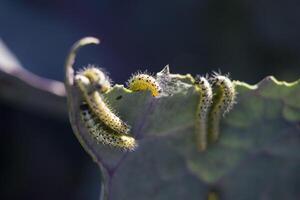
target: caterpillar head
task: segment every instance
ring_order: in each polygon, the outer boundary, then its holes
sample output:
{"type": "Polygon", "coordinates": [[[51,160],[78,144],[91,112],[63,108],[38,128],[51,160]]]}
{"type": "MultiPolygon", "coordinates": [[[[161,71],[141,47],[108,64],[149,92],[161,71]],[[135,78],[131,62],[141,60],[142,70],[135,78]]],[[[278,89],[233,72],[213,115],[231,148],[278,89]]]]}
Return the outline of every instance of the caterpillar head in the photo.
{"type": "Polygon", "coordinates": [[[206,75],[207,76],[202,76],[198,75],[195,77],[195,81],[194,84],[199,85],[206,88],[210,87],[210,84],[208,80],[208,76],[206,75]]]}
{"type": "MultiPolygon", "coordinates": [[[[222,75],[219,73],[214,72],[210,80],[214,88],[218,91],[222,93],[222,95],[220,98],[221,101],[218,106],[222,111],[224,116],[233,106],[236,102],[235,101],[237,93],[236,94],[235,87],[232,81],[230,80],[229,75],[222,75]]],[[[214,95],[218,95],[217,93],[214,95]]]]}
{"type": "Polygon", "coordinates": [[[81,91],[90,91],[91,89],[91,84],[89,79],[85,76],[81,74],[77,74],[75,77],[75,81],[78,86],[79,87],[81,91]]]}
{"type": "Polygon", "coordinates": [[[87,90],[91,90],[95,89],[102,93],[103,93],[109,90],[111,86],[110,80],[104,72],[100,69],[92,65],[89,65],[87,68],[78,73],[75,78],[76,82],[80,82],[79,85],[80,88],[80,84],[84,84],[84,85],[87,90]]]}
{"type": "Polygon", "coordinates": [[[232,85],[232,83],[229,77],[229,74],[222,75],[220,72],[213,72],[212,77],[209,79],[213,86],[219,86],[232,85]]]}

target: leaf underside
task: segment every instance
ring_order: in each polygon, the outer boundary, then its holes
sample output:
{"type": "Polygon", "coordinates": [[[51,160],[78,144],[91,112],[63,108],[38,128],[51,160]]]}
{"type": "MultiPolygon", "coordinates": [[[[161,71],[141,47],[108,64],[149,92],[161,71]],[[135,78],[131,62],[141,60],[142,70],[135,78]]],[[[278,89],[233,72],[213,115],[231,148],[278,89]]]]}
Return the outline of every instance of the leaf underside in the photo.
{"type": "Polygon", "coordinates": [[[299,199],[300,193],[296,188],[300,186],[300,86],[299,81],[292,83],[279,82],[274,77],[268,77],[256,85],[252,86],[238,81],[234,82],[238,93],[237,102],[233,109],[222,121],[220,139],[215,143],[211,144],[205,152],[199,153],[196,148],[194,131],[195,109],[199,99],[199,95],[192,86],[184,88],[174,95],[157,98],[152,97],[150,92],[130,92],[120,85],[116,85],[105,97],[107,101],[123,120],[132,126],[132,133],[138,142],[139,146],[134,152],[125,152],[99,144],[88,134],[83,125],[77,112],[80,100],[76,87],[71,88],[72,93],[71,116],[76,124],[75,133],[82,145],[100,167],[102,174],[102,199],[125,200],[146,200],[185,199],[196,200],[207,199],[211,193],[222,199],[299,199]]]}

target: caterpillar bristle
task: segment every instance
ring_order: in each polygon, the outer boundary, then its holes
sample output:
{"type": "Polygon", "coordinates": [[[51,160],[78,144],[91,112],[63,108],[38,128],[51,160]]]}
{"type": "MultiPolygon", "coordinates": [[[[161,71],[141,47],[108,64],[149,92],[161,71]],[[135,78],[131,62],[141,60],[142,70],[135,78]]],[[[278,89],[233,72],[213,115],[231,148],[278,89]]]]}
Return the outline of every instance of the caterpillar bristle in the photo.
{"type": "Polygon", "coordinates": [[[206,77],[197,75],[195,79],[195,85],[198,90],[200,94],[200,98],[196,111],[196,119],[195,128],[196,140],[197,146],[199,151],[203,151],[206,150],[207,146],[207,137],[208,133],[207,132],[207,128],[208,112],[212,103],[212,97],[213,97],[211,85],[210,84],[206,77]]]}
{"type": "Polygon", "coordinates": [[[127,86],[128,88],[133,91],[140,91],[149,90],[152,94],[152,95],[156,97],[157,96],[161,93],[162,90],[159,84],[154,77],[154,76],[144,73],[137,73],[133,75],[132,76],[129,80],[128,79],[127,86]]]}
{"type": "Polygon", "coordinates": [[[235,98],[236,100],[236,94],[235,87],[232,81],[230,80],[229,75],[221,75],[215,72],[211,79],[211,80],[213,87],[217,87],[221,88],[221,89],[224,94],[222,100],[223,100],[223,104],[220,104],[223,112],[222,115],[224,115],[230,111],[235,103],[236,103],[235,98]]]}
{"type": "Polygon", "coordinates": [[[111,82],[112,82],[105,71],[102,69],[90,64],[82,70],[80,70],[77,74],[77,75],[81,75],[86,77],[90,80],[91,86],[91,87],[95,87],[94,88],[102,93],[107,92],[111,87],[111,82]]]}
{"type": "Polygon", "coordinates": [[[105,92],[110,85],[102,85],[102,84],[107,84],[110,82],[107,80],[102,80],[107,78],[106,77],[103,72],[99,69],[94,67],[90,67],[80,73],[76,75],[75,80],[78,85],[83,96],[84,101],[86,101],[89,106],[91,110],[104,124],[112,129],[117,132],[122,134],[126,134],[130,131],[130,127],[124,122],[115,114],[107,103],[102,96],[102,93],[105,92]],[[97,89],[101,88],[100,91],[97,89]]]}
{"type": "Polygon", "coordinates": [[[213,88],[214,95],[213,98],[213,102],[209,116],[208,132],[210,140],[211,141],[216,141],[219,137],[219,129],[221,117],[225,115],[226,113],[230,111],[235,103],[236,94],[235,87],[231,80],[230,80],[228,76],[224,76],[219,73],[214,72],[211,78],[210,79],[211,84],[213,88]]]}
{"type": "Polygon", "coordinates": [[[114,131],[108,127],[97,118],[92,112],[89,107],[86,103],[82,103],[80,107],[80,112],[81,118],[86,127],[88,131],[97,142],[97,143],[101,143],[105,145],[110,145],[108,146],[116,147],[122,150],[128,151],[132,151],[136,149],[137,147],[137,143],[135,139],[133,137],[126,135],[121,134],[114,131]]]}

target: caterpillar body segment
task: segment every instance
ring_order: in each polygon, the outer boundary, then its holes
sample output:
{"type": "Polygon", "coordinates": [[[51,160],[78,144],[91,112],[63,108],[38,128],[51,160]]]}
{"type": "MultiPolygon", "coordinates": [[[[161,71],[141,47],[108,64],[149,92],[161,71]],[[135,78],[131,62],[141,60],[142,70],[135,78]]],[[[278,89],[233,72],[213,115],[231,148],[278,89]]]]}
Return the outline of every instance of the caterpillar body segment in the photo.
{"type": "Polygon", "coordinates": [[[130,90],[135,91],[140,91],[147,90],[151,91],[152,95],[156,97],[157,96],[161,93],[162,90],[159,84],[153,76],[146,74],[139,73],[137,74],[132,76],[128,81],[127,85],[130,90]]]}
{"type": "Polygon", "coordinates": [[[85,125],[88,131],[97,142],[105,145],[109,145],[115,147],[128,151],[132,151],[137,147],[137,143],[135,139],[133,137],[126,135],[118,133],[114,131],[108,127],[103,123],[92,113],[90,108],[89,108],[88,104],[84,103],[82,103],[80,107],[80,114],[81,118],[85,125]]]}
{"type": "Polygon", "coordinates": [[[209,137],[210,141],[215,141],[218,139],[219,135],[219,131],[220,121],[222,117],[223,116],[228,112],[229,112],[235,103],[236,93],[234,85],[230,79],[226,76],[221,75],[217,73],[214,73],[211,79],[211,83],[213,87],[214,96],[213,97],[213,102],[211,110],[209,116],[209,122],[208,126],[209,137]]]}
{"type": "Polygon", "coordinates": [[[206,78],[202,76],[197,76],[195,80],[195,84],[198,89],[199,87],[200,97],[201,103],[199,103],[202,112],[199,113],[199,115],[206,116],[208,111],[210,107],[212,102],[213,94],[212,88],[207,78],[206,78]]]}
{"type": "Polygon", "coordinates": [[[208,134],[207,130],[208,112],[212,103],[212,97],[213,95],[211,86],[209,82],[206,78],[201,76],[197,76],[195,80],[195,85],[200,94],[200,98],[196,111],[196,120],[195,127],[196,139],[197,147],[199,151],[203,151],[206,150],[207,146],[207,134],[208,134]]]}
{"type": "Polygon", "coordinates": [[[128,134],[129,130],[130,132],[130,127],[123,121],[110,109],[108,105],[100,94],[99,92],[94,92],[87,96],[86,100],[90,106],[91,109],[95,114],[101,121],[112,129],[120,133],[124,134],[128,134]]]}
{"type": "Polygon", "coordinates": [[[113,130],[121,134],[126,134],[130,131],[130,127],[124,122],[110,109],[108,105],[104,100],[104,99],[101,95],[101,90],[104,92],[110,88],[110,83],[108,87],[108,81],[106,80],[101,80],[101,78],[105,78],[105,76],[102,76],[103,74],[99,69],[89,68],[84,70],[80,73],[76,75],[75,80],[79,88],[83,95],[84,101],[86,101],[89,106],[91,110],[105,125],[109,127],[113,130]],[[94,73],[99,71],[102,73],[94,73]],[[101,83],[107,84],[103,86],[101,83]],[[100,91],[96,90],[100,88],[100,91]]]}

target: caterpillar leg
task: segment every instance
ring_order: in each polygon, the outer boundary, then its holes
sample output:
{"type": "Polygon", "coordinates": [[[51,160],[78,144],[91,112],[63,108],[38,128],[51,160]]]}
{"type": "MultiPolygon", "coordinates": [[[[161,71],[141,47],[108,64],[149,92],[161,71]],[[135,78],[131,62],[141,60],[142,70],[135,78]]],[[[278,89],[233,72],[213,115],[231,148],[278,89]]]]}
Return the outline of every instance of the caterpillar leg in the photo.
{"type": "Polygon", "coordinates": [[[146,74],[139,73],[137,74],[132,76],[128,81],[127,85],[130,90],[134,91],[138,91],[149,90],[152,94],[154,96],[158,96],[161,92],[162,89],[161,88],[159,84],[153,76],[146,74]]]}
{"type": "Polygon", "coordinates": [[[131,128],[124,122],[110,109],[108,105],[104,100],[101,94],[105,92],[110,89],[110,82],[107,76],[98,68],[91,66],[86,69],[80,72],[75,76],[75,80],[79,88],[83,95],[84,99],[87,103],[92,112],[107,126],[113,130],[121,134],[127,134],[131,128]]]}
{"type": "Polygon", "coordinates": [[[134,138],[127,135],[121,134],[114,131],[105,126],[92,112],[89,107],[87,103],[82,103],[80,107],[80,114],[81,118],[85,125],[88,131],[93,137],[96,141],[105,145],[109,145],[118,148],[128,151],[133,151],[137,146],[137,144],[134,138]]]}
{"type": "Polygon", "coordinates": [[[213,142],[217,140],[219,136],[219,131],[220,121],[221,117],[225,115],[233,106],[235,102],[236,94],[236,93],[234,85],[230,79],[226,76],[221,75],[217,73],[214,73],[211,79],[211,81],[213,88],[214,95],[213,99],[213,103],[209,114],[208,126],[208,130],[209,140],[213,142]]]}
{"type": "Polygon", "coordinates": [[[195,80],[195,83],[196,87],[200,94],[200,100],[197,107],[196,112],[195,133],[196,137],[196,141],[197,147],[199,151],[203,151],[206,150],[207,146],[207,130],[208,112],[210,107],[212,103],[212,89],[210,84],[206,78],[205,77],[197,76],[195,80]]]}

